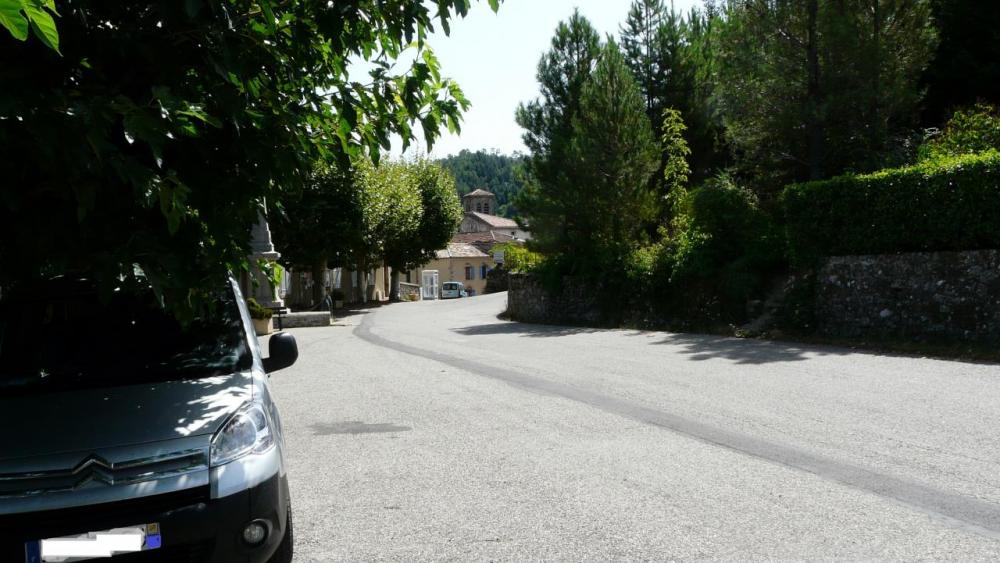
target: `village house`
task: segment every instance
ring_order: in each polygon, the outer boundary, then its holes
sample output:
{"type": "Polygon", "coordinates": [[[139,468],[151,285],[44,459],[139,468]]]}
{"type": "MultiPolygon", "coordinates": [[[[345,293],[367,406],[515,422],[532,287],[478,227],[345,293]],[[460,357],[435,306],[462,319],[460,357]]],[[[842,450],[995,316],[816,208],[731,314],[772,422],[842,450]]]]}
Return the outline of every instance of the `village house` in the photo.
{"type": "Polygon", "coordinates": [[[437,272],[437,289],[445,282],[454,281],[463,283],[470,296],[484,293],[486,286],[486,278],[489,271],[497,266],[491,255],[471,244],[453,242],[448,244],[447,248],[437,251],[434,259],[422,267],[408,272],[403,278],[408,283],[424,283],[424,272],[437,272]]]}

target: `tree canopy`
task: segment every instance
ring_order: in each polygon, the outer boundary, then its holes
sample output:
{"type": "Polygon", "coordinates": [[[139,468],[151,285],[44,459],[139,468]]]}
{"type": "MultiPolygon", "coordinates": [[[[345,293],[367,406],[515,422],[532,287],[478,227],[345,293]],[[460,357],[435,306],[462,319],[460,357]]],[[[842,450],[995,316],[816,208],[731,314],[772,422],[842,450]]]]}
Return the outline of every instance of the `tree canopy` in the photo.
{"type": "MultiPolygon", "coordinates": [[[[314,279],[322,279],[323,273],[328,267],[342,267],[354,264],[354,254],[364,243],[364,214],[355,171],[350,167],[318,161],[305,184],[284,194],[280,207],[272,205],[268,215],[273,237],[281,251],[283,263],[294,268],[312,272],[314,279]]],[[[313,300],[317,302],[323,299],[321,284],[314,284],[313,300]]]]}
{"type": "MultiPolygon", "coordinates": [[[[442,129],[459,130],[461,113],[469,104],[457,84],[445,77],[425,37],[438,25],[447,33],[451,21],[470,10],[471,0],[439,0],[432,5],[418,0],[254,1],[237,0],[104,2],[93,0],[68,0],[58,5],[57,33],[47,25],[54,3],[2,0],[0,23],[12,33],[0,39],[0,106],[3,194],[0,204],[0,261],[19,266],[2,270],[2,284],[68,270],[87,270],[108,286],[137,278],[139,268],[175,312],[189,309],[221,276],[246,266],[247,238],[264,199],[279,206],[285,193],[306,183],[317,159],[344,162],[365,152],[375,159],[397,133],[407,145],[419,127],[430,146],[442,129]],[[350,61],[367,60],[372,68],[364,77],[353,76],[350,61]],[[412,63],[400,71],[393,64],[407,48],[417,53],[412,63]],[[41,40],[25,39],[25,16],[41,40]]],[[[488,0],[495,10],[500,0],[488,0]]]]}
{"type": "MultiPolygon", "coordinates": [[[[318,163],[305,187],[285,195],[282,207],[271,214],[275,242],[283,253],[282,262],[297,269],[309,270],[316,279],[322,279],[326,268],[343,267],[364,277],[375,267],[384,264],[393,268],[393,275],[420,266],[433,258],[435,251],[445,247],[456,231],[462,215],[452,176],[440,166],[424,158],[398,161],[383,160],[377,165],[365,158],[357,158],[348,166],[318,163]]],[[[313,301],[322,300],[322,284],[315,284],[313,301]]],[[[362,287],[368,284],[361,280],[362,287]]]]}
{"type": "Polygon", "coordinates": [[[893,143],[913,129],[921,91],[918,81],[934,50],[935,34],[927,0],[878,0],[775,2],[760,0],[728,0],[722,11],[717,42],[716,84],[727,135],[739,153],[745,172],[773,195],[788,181],[821,178],[851,170],[870,170],[892,162],[893,143]]]}

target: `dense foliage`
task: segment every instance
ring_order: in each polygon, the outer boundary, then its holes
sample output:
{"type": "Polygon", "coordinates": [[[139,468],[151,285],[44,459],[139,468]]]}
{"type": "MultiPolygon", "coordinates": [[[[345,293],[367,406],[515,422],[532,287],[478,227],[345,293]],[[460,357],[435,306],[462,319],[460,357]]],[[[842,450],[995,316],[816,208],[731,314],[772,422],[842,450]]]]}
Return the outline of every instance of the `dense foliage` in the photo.
{"type": "Polygon", "coordinates": [[[761,209],[755,194],[737,185],[729,175],[720,174],[696,188],[682,194],[675,206],[673,218],[658,242],[634,249],[625,259],[622,272],[628,291],[643,301],[647,307],[672,326],[710,328],[744,320],[748,300],[758,298],[765,290],[770,277],[783,266],[781,237],[768,213],[761,209]]]}
{"type": "MultiPolygon", "coordinates": [[[[11,12],[12,0],[3,0],[0,21],[11,33],[0,37],[0,151],[0,172],[4,185],[0,206],[0,261],[18,266],[0,270],[0,284],[77,268],[92,272],[109,288],[120,279],[135,280],[138,266],[174,311],[188,310],[227,272],[245,267],[249,233],[265,198],[277,207],[287,192],[305,184],[317,159],[346,161],[364,152],[377,159],[395,132],[408,144],[418,126],[430,145],[444,127],[455,131],[467,102],[457,84],[443,77],[425,38],[438,24],[447,32],[450,19],[466,14],[472,0],[438,0],[432,4],[414,0],[298,0],[106,1],[66,0],[58,3],[58,51],[36,7],[53,2],[21,2],[44,41],[25,40],[22,12],[11,12]],[[371,69],[367,76],[352,76],[349,61],[368,60],[371,69]],[[397,69],[394,61],[408,48],[416,54],[410,66],[397,69]]],[[[495,10],[500,0],[488,0],[495,10]]]]}
{"type": "Polygon", "coordinates": [[[687,194],[681,202],[672,226],[674,234],[665,245],[665,258],[669,265],[670,284],[680,290],[677,295],[684,295],[687,302],[693,301],[684,289],[696,287],[719,299],[719,308],[713,314],[720,317],[733,311],[741,311],[747,301],[763,290],[767,275],[781,263],[782,251],[780,240],[771,220],[761,209],[756,194],[735,184],[729,176],[720,175],[687,194]]]}
{"type": "Polygon", "coordinates": [[[457,154],[442,158],[438,162],[454,176],[456,186],[459,196],[464,195],[476,189],[484,189],[495,194],[497,198],[497,215],[513,218],[519,214],[514,202],[523,187],[523,181],[518,172],[524,160],[521,156],[516,154],[512,156],[500,154],[494,151],[476,151],[462,150],[457,154]]]}
{"type": "Polygon", "coordinates": [[[826,180],[797,184],[787,187],[782,197],[790,256],[796,265],[810,266],[823,256],[993,248],[1000,248],[1000,152],[991,151],[981,154],[939,158],[910,166],[863,175],[846,175],[826,180]]]}
{"type": "Polygon", "coordinates": [[[920,97],[919,80],[933,53],[936,37],[927,0],[806,0],[799,2],[773,2],[766,0],[728,0],[720,18],[715,66],[717,93],[728,139],[738,151],[738,164],[745,177],[751,178],[762,194],[773,195],[788,181],[816,180],[849,171],[868,171],[898,161],[896,146],[915,127],[920,97]]]}
{"type": "Polygon", "coordinates": [[[271,309],[264,307],[252,297],[247,299],[247,303],[248,311],[252,319],[261,320],[267,320],[273,318],[273,312],[271,309]]]}
{"type": "Polygon", "coordinates": [[[920,147],[918,154],[921,160],[935,159],[944,156],[954,156],[1000,149],[1000,108],[983,104],[978,104],[971,108],[961,109],[956,111],[940,134],[931,138],[920,147]]]}
{"type": "Polygon", "coordinates": [[[519,244],[511,243],[503,243],[492,246],[490,254],[503,253],[503,267],[510,272],[518,273],[531,271],[541,265],[544,259],[542,255],[532,251],[519,244]]]}

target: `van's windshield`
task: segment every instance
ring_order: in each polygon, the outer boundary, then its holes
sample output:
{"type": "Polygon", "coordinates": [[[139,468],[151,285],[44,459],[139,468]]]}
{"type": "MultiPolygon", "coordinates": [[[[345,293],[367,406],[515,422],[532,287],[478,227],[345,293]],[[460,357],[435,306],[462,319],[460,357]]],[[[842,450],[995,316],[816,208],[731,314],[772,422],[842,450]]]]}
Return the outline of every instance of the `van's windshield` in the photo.
{"type": "Polygon", "coordinates": [[[443,288],[446,290],[456,290],[459,288],[459,284],[454,282],[444,283],[443,288]]]}
{"type": "Polygon", "coordinates": [[[219,291],[217,306],[189,324],[182,325],[159,307],[151,291],[116,292],[105,303],[89,283],[63,281],[38,285],[25,291],[10,291],[0,299],[0,394],[31,392],[45,390],[115,385],[196,377],[227,373],[250,367],[250,357],[235,297],[230,287],[219,291]]]}

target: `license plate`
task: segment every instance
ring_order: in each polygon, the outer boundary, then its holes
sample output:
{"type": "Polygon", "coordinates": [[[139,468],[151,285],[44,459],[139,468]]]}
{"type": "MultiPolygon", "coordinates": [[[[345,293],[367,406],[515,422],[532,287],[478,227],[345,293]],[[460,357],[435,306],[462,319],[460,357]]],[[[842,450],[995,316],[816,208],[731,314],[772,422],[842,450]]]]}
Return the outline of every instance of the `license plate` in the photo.
{"type": "Polygon", "coordinates": [[[69,536],[30,541],[25,544],[26,563],[70,563],[110,557],[121,554],[150,550],[160,548],[162,541],[161,530],[157,522],[69,536]]]}

